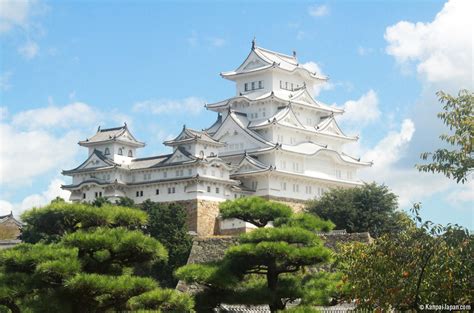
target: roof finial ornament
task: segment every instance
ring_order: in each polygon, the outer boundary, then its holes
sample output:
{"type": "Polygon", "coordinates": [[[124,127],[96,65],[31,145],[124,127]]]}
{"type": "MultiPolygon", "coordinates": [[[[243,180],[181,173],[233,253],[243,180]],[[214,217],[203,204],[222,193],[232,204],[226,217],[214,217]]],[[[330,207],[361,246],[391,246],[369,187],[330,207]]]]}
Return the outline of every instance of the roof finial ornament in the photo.
{"type": "Polygon", "coordinates": [[[101,126],[99,124],[97,131],[98,133],[101,129],[101,126]]]}
{"type": "Polygon", "coordinates": [[[124,127],[127,128],[127,122],[125,120],[124,125],[124,127]]]}
{"type": "Polygon", "coordinates": [[[183,130],[187,129],[186,128],[186,124],[183,124],[183,130]]]}
{"type": "Polygon", "coordinates": [[[254,50],[256,46],[256,38],[255,35],[252,41],[252,50],[254,50]]]}
{"type": "Polygon", "coordinates": [[[297,55],[295,50],[293,50],[293,56],[295,59],[297,55]]]}

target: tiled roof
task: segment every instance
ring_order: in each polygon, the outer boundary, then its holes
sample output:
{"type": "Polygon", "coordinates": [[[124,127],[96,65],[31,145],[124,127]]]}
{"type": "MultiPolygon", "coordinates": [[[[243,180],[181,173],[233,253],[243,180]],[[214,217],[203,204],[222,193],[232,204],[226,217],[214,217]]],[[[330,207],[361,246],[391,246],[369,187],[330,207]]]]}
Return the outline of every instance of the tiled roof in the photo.
{"type": "Polygon", "coordinates": [[[291,56],[281,53],[273,51],[257,46],[253,44],[251,52],[241,66],[233,71],[220,73],[222,77],[231,77],[236,75],[256,72],[270,68],[275,67],[289,72],[300,71],[304,72],[310,77],[314,79],[321,80],[327,80],[327,78],[310,71],[310,70],[299,64],[295,54],[291,56]],[[264,63],[260,66],[249,68],[244,68],[242,67],[253,53],[264,63]]]}
{"type": "Polygon", "coordinates": [[[130,132],[126,123],[122,126],[113,128],[101,129],[99,125],[99,127],[96,133],[91,137],[78,143],[82,145],[87,145],[95,143],[105,142],[113,140],[118,140],[126,141],[132,144],[139,146],[144,146],[144,142],[139,142],[130,132]],[[127,139],[119,138],[126,133],[128,133],[127,139]]]}
{"type": "Polygon", "coordinates": [[[169,145],[171,146],[189,142],[198,141],[204,142],[216,145],[224,145],[224,144],[213,138],[205,131],[200,131],[188,128],[184,125],[181,133],[175,138],[164,142],[165,145],[169,145]]]}

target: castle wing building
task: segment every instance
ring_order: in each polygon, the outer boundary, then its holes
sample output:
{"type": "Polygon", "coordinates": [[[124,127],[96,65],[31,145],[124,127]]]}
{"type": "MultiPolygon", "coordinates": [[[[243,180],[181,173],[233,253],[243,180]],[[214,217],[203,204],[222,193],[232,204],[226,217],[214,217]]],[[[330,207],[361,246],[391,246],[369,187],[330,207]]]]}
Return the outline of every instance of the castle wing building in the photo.
{"type": "MultiPolygon", "coordinates": [[[[337,118],[343,111],[313,98],[310,91],[318,84],[324,83],[328,78],[312,72],[300,65],[295,53],[287,55],[258,47],[254,40],[249,55],[236,70],[221,73],[222,77],[235,83],[236,91],[234,96],[219,102],[205,105],[207,109],[217,113],[217,119],[212,125],[201,131],[184,127],[174,139],[163,142],[173,151],[169,154],[142,158],[137,158],[137,149],[144,147],[145,143],[138,141],[126,126],[104,129],[99,128],[95,135],[78,143],[88,149],[88,158],[76,168],[63,171],[64,175],[72,176],[72,183],[62,187],[71,192],[71,201],[92,201],[98,197],[105,197],[113,201],[126,196],[139,203],[147,199],[158,202],[182,202],[188,209],[188,222],[190,229],[203,236],[217,233],[218,202],[243,196],[256,195],[285,202],[298,209],[305,200],[319,197],[330,188],[341,187],[354,187],[362,184],[357,175],[358,169],[372,165],[344,151],[344,145],[358,140],[358,136],[348,136],[338,125],[337,118]]],[[[225,221],[220,226],[222,234],[246,226],[240,221],[225,221]]]]}

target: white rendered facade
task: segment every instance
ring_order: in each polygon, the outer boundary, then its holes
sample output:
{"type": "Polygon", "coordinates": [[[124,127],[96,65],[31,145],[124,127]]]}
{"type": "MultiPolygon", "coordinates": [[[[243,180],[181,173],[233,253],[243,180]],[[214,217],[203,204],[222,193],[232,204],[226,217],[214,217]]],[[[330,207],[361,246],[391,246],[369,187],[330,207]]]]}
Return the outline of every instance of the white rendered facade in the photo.
{"type": "Polygon", "coordinates": [[[185,127],[175,139],[163,143],[173,148],[173,153],[145,158],[136,158],[136,150],[145,145],[135,139],[126,126],[109,129],[99,129],[95,135],[79,144],[89,148],[89,158],[77,168],[62,173],[72,177],[72,184],[62,187],[71,191],[71,201],[90,201],[99,196],[113,200],[125,195],[139,203],[147,199],[160,202],[200,199],[218,202],[246,195],[256,195],[288,201],[302,201],[321,196],[328,188],[357,186],[361,184],[357,177],[358,168],[371,165],[344,153],[343,145],[358,139],[344,134],[337,124],[335,117],[343,113],[340,109],[328,106],[312,98],[310,91],[314,85],[323,83],[326,79],[300,66],[295,55],[289,56],[257,47],[253,42],[251,51],[243,63],[234,71],[221,73],[222,77],[236,83],[236,96],[220,102],[206,105],[207,109],[218,113],[218,118],[213,125],[202,131],[196,131],[185,127]]]}

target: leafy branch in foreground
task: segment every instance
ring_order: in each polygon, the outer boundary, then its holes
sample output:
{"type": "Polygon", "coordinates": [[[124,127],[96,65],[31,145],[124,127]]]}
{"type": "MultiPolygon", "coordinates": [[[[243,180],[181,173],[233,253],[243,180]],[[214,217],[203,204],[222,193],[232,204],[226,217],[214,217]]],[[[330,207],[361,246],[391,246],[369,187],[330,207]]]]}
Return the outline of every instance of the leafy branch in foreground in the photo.
{"type": "Polygon", "coordinates": [[[421,154],[421,159],[426,160],[431,159],[432,163],[421,165],[416,165],[417,169],[424,172],[436,172],[444,174],[446,177],[455,179],[458,182],[464,183],[468,178],[469,173],[471,173],[474,167],[473,149],[474,143],[474,93],[464,90],[460,90],[457,97],[455,97],[442,91],[436,92],[440,102],[444,104],[442,112],[437,115],[449,129],[453,133],[440,135],[440,139],[454,148],[452,150],[441,148],[433,152],[426,152],[421,154]]]}
{"type": "Polygon", "coordinates": [[[351,243],[343,246],[337,262],[344,275],[346,300],[351,301],[355,300],[359,308],[373,310],[377,309],[403,311],[411,310],[418,311],[421,304],[432,303],[445,303],[468,304],[473,303],[471,286],[474,275],[472,264],[472,256],[474,252],[473,237],[467,230],[455,225],[434,225],[430,221],[423,222],[419,214],[420,205],[416,204],[413,209],[414,216],[412,223],[407,223],[405,229],[399,232],[388,233],[374,240],[372,244],[351,243]]]}

